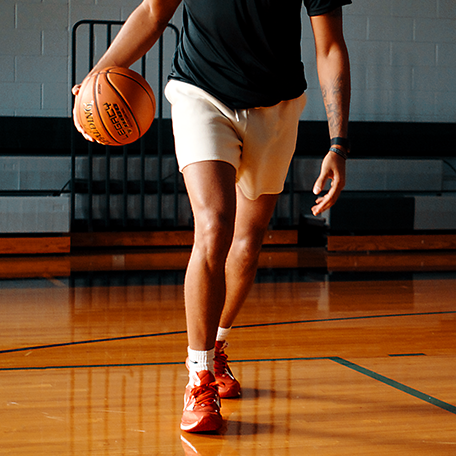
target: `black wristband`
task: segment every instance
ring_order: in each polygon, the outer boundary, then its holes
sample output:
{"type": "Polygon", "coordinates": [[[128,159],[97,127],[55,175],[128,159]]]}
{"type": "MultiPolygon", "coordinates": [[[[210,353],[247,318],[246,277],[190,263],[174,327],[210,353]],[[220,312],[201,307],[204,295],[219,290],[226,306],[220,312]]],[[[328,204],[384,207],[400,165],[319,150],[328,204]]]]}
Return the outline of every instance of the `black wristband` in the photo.
{"type": "Polygon", "coordinates": [[[341,149],[334,147],[330,147],[329,151],[332,152],[333,152],[340,156],[345,160],[347,160],[348,157],[346,152],[341,149]]]}
{"type": "Polygon", "coordinates": [[[338,145],[345,148],[348,151],[350,148],[350,142],[348,138],[336,137],[335,137],[331,139],[331,146],[338,145]]]}

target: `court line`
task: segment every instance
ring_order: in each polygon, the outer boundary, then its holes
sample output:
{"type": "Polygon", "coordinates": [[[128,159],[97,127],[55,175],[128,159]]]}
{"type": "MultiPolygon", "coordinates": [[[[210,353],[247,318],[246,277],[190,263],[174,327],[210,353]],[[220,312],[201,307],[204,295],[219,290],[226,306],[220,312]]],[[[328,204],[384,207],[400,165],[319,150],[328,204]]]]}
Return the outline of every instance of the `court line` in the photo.
{"type": "MultiPolygon", "coordinates": [[[[185,361],[179,361],[177,362],[163,362],[141,363],[123,363],[101,364],[68,365],[42,366],[20,367],[0,367],[0,372],[5,371],[49,370],[81,369],[94,368],[125,367],[157,366],[178,365],[185,365],[185,361]]],[[[278,358],[235,360],[230,360],[230,363],[250,363],[248,362],[256,363],[263,362],[286,361],[301,361],[324,360],[330,360],[330,357],[299,357],[295,358],[278,358]]]]}
{"type": "Polygon", "coordinates": [[[344,317],[321,319],[306,320],[302,320],[282,322],[277,322],[243,325],[233,326],[233,328],[244,328],[259,327],[274,326],[294,324],[328,322],[345,321],[362,320],[384,318],[418,316],[443,315],[444,314],[456,314],[456,311],[437,311],[435,312],[420,312],[416,313],[394,314],[374,315],[366,316],[344,317]]]}
{"type": "Polygon", "coordinates": [[[456,406],[442,401],[396,381],[370,370],[344,359],[337,357],[329,357],[328,359],[355,371],[387,385],[430,404],[438,407],[451,413],[456,414],[456,406]]]}
{"type": "Polygon", "coordinates": [[[18,352],[34,350],[52,348],[80,345],[96,343],[116,341],[127,340],[132,340],[136,339],[163,336],[182,334],[186,334],[186,330],[182,330],[180,331],[175,331],[163,333],[156,333],[139,335],[121,336],[109,338],[96,339],[79,341],[59,343],[43,345],[36,346],[24,347],[12,349],[0,350],[0,354],[18,352]]]}
{"type": "Polygon", "coordinates": [[[419,353],[406,353],[400,354],[402,353],[396,354],[388,354],[389,357],[417,357],[426,356],[425,353],[421,353],[421,352],[419,353]]]}
{"type": "MultiPolygon", "coordinates": [[[[451,413],[456,414],[456,406],[445,402],[380,374],[339,357],[298,357],[296,358],[278,358],[260,359],[232,360],[231,363],[256,363],[267,362],[290,361],[302,361],[329,360],[343,366],[355,371],[421,400],[451,413]]],[[[47,366],[26,367],[0,368],[0,372],[15,371],[31,371],[54,370],[77,369],[127,367],[163,366],[176,365],[184,365],[186,362],[167,362],[145,363],[110,364],[88,365],[47,366]]]]}
{"type": "MultiPolygon", "coordinates": [[[[274,326],[311,323],[319,323],[343,321],[350,321],[398,317],[419,316],[426,316],[452,314],[456,314],[456,311],[437,311],[435,312],[426,312],[399,314],[392,314],[350,317],[344,317],[320,319],[290,321],[263,323],[233,326],[233,329],[237,329],[274,326]]],[[[69,342],[32,346],[4,350],[0,350],[0,354],[10,353],[34,350],[72,346],[96,343],[136,339],[185,334],[186,330],[167,332],[125,336],[69,342]]]]}
{"type": "Polygon", "coordinates": [[[76,365],[66,365],[44,366],[20,367],[16,367],[6,368],[0,367],[0,372],[15,371],[32,371],[55,370],[78,369],[106,368],[127,367],[159,366],[178,365],[183,365],[186,363],[183,361],[181,362],[166,362],[144,363],[128,363],[98,364],[76,365]]]}

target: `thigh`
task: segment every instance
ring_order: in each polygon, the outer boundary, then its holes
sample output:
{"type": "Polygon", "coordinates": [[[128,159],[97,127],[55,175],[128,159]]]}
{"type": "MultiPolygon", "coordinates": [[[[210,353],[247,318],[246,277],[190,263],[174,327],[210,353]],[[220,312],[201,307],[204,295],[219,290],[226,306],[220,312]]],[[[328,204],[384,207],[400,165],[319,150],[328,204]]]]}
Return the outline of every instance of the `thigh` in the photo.
{"type": "Polygon", "coordinates": [[[216,223],[223,223],[229,226],[234,226],[235,215],[236,211],[236,171],[234,167],[228,163],[221,161],[204,161],[191,164],[185,167],[183,171],[184,179],[195,220],[195,225],[197,229],[202,225],[212,225],[216,223]]]}
{"type": "Polygon", "coordinates": [[[264,194],[253,200],[246,197],[241,189],[238,186],[237,197],[237,207],[235,229],[235,240],[244,240],[251,243],[257,244],[258,248],[262,246],[264,235],[268,227],[276,205],[279,194],[264,194]]]}

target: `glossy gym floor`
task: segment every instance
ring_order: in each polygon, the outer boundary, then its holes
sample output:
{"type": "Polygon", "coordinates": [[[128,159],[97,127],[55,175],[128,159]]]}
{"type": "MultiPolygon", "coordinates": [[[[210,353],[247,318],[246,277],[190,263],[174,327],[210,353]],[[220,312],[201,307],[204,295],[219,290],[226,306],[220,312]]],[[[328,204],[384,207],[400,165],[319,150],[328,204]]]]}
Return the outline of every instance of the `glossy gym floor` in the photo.
{"type": "Polygon", "coordinates": [[[271,248],[263,250],[256,282],[231,334],[228,351],[232,368],[243,388],[241,399],[223,401],[221,410],[226,423],[220,433],[203,435],[183,433],[179,428],[187,372],[185,368],[186,344],[183,293],[184,270],[190,251],[186,249],[77,252],[64,256],[0,257],[0,455],[209,455],[332,455],[456,455],[456,251],[330,254],[321,249],[271,248]]]}

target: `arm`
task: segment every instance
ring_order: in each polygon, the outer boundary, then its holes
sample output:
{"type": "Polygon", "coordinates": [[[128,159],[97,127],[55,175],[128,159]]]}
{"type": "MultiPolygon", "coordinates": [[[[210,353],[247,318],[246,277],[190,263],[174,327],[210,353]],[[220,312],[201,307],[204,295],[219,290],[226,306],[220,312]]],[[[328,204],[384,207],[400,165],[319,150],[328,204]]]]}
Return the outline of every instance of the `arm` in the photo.
{"type": "MultiPolygon", "coordinates": [[[[350,71],[348,54],[343,36],[342,19],[342,11],[340,7],[330,13],[323,15],[311,17],[311,21],[315,42],[318,74],[327,116],[330,138],[338,137],[347,138],[350,97],[350,71]]],[[[331,188],[326,195],[317,199],[316,204],[312,209],[313,214],[317,215],[330,208],[336,201],[345,185],[345,159],[332,152],[328,152],[323,161],[320,175],[315,183],[313,191],[316,195],[320,193],[328,179],[332,179],[331,188]]]]}
{"type": "Polygon", "coordinates": [[[147,53],[160,37],[181,1],[182,0],[144,0],[131,14],[117,35],[108,49],[89,74],[110,66],[115,66],[128,67],[147,53]]]}
{"type": "MultiPolygon", "coordinates": [[[[144,55],[156,42],[160,37],[181,1],[182,0],[144,0],[131,14],[117,35],[108,49],[84,80],[95,72],[111,66],[118,66],[127,68],[144,55]]],[[[80,131],[87,140],[94,141],[89,136],[85,134],[76,119],[75,114],[73,117],[76,128],[80,131]]],[[[73,95],[78,95],[81,84],[77,84],[72,90],[73,95]]]]}

